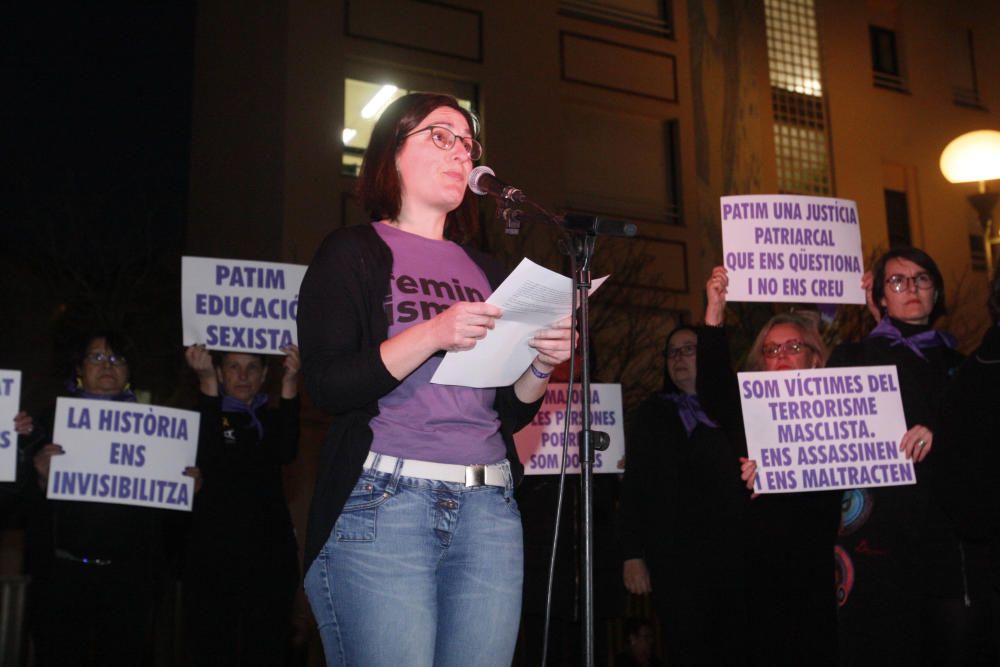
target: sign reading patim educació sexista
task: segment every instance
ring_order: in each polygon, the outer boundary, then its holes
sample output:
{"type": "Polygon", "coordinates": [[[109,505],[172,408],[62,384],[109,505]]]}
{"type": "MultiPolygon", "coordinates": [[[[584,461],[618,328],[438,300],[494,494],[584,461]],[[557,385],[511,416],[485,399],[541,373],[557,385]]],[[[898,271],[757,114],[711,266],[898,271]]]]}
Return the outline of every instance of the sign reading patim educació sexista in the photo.
{"type": "Polygon", "coordinates": [[[297,343],[297,317],[299,289],[307,267],[300,265],[253,261],[192,257],[182,257],[182,317],[184,346],[200,343],[213,350],[270,354],[282,354],[281,347],[297,343]]]}

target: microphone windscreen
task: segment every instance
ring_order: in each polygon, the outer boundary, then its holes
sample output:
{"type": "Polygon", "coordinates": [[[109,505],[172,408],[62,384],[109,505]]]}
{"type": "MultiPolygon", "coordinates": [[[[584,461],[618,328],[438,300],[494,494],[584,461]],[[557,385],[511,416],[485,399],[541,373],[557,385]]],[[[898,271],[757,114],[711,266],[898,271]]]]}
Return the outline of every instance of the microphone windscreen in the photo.
{"type": "Polygon", "coordinates": [[[485,176],[491,176],[495,178],[495,172],[489,167],[485,165],[481,165],[474,168],[470,173],[468,179],[468,186],[472,192],[478,195],[485,195],[489,193],[488,189],[480,184],[480,180],[485,176]]]}

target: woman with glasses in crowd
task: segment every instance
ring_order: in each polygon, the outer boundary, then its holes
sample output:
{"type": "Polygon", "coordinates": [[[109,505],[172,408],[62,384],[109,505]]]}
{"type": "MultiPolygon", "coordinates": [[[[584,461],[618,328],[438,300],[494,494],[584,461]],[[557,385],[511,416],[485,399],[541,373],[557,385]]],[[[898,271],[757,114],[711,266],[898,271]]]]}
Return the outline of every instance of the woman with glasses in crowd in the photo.
{"type": "MultiPolygon", "coordinates": [[[[762,666],[835,665],[837,652],[836,612],[833,554],[840,517],[840,493],[823,491],[754,496],[747,511],[746,576],[750,664],[762,666]]],[[[733,433],[745,437],[737,379],[731,367],[729,350],[723,327],[728,278],[725,267],[715,267],[707,284],[706,326],[700,330],[698,357],[699,395],[708,412],[733,433]]],[[[775,315],[761,329],[747,354],[746,371],[793,371],[823,367],[827,351],[818,332],[816,318],[792,312],[775,315]]],[[[741,476],[750,489],[755,483],[756,465],[744,457],[741,476]]]]}
{"type": "MultiPolygon", "coordinates": [[[[651,594],[663,632],[667,665],[738,665],[746,662],[744,587],[743,515],[748,497],[740,478],[740,457],[746,453],[742,437],[721,427],[702,409],[696,389],[702,382],[698,354],[699,334],[696,328],[681,324],[666,337],[664,390],[643,402],[630,424],[620,514],[624,585],[631,594],[651,594]]],[[[709,382],[718,380],[705,375],[709,382]]]]}
{"type": "Polygon", "coordinates": [[[921,249],[900,246],[884,254],[871,268],[870,302],[879,313],[878,326],[860,342],[839,345],[830,357],[829,367],[892,365],[897,371],[907,430],[899,435],[901,451],[914,462],[918,484],[847,491],[838,557],[841,652],[846,664],[961,664],[964,627],[968,613],[962,551],[933,487],[935,480],[933,449],[949,446],[938,441],[940,414],[952,374],[962,360],[950,335],[931,327],[945,311],[943,278],[934,260],[921,249]]]}
{"type": "Polygon", "coordinates": [[[335,417],[322,449],[305,546],[305,588],[317,620],[328,665],[510,665],[518,632],[523,564],[521,522],[512,490],[522,471],[512,437],[537,411],[553,368],[569,358],[572,342],[568,319],[536,333],[529,343],[538,353],[512,386],[484,389],[430,383],[443,353],[471,349],[493,329],[501,309],[483,302],[504,276],[494,261],[465,244],[476,239],[477,203],[465,185],[474,161],[481,156],[477,119],[449,96],[414,92],[393,102],[375,123],[359,177],[359,198],[374,222],[333,231],[318,249],[301,286],[298,326],[306,384],[313,402],[335,417]]]}
{"type": "MultiPolygon", "coordinates": [[[[149,632],[166,565],[164,530],[165,510],[106,503],[46,499],[46,489],[52,458],[72,450],[74,442],[46,443],[35,452],[28,485],[27,552],[29,570],[32,577],[30,597],[30,624],[38,666],[93,665],[130,667],[147,663],[149,632]]],[[[98,401],[133,402],[137,399],[129,386],[134,364],[130,345],[121,334],[103,331],[84,336],[74,355],[75,378],[68,383],[68,397],[98,401]]],[[[184,473],[200,480],[199,469],[190,466],[184,473]]]]}

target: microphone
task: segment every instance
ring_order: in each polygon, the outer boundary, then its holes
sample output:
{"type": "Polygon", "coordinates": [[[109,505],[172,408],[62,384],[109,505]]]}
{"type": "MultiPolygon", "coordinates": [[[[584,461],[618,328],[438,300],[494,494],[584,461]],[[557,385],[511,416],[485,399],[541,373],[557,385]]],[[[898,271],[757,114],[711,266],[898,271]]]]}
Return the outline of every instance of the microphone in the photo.
{"type": "Polygon", "coordinates": [[[568,230],[595,236],[620,236],[631,237],[637,235],[637,228],[635,224],[599,216],[592,216],[577,214],[568,214],[563,219],[563,227],[568,230]]]}
{"type": "Polygon", "coordinates": [[[468,178],[468,185],[471,191],[478,195],[489,195],[517,203],[523,203],[527,198],[520,189],[509,185],[496,178],[493,170],[489,166],[481,165],[471,171],[468,178]]]}

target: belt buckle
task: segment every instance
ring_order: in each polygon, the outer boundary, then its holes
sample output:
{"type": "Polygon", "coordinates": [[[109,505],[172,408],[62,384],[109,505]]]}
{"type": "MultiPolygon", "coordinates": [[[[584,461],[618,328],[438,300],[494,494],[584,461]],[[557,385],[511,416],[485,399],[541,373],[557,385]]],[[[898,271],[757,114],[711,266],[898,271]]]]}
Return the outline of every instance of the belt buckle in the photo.
{"type": "Polygon", "coordinates": [[[465,487],[476,487],[485,485],[485,477],[486,465],[470,465],[465,467],[465,487]]]}

